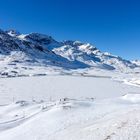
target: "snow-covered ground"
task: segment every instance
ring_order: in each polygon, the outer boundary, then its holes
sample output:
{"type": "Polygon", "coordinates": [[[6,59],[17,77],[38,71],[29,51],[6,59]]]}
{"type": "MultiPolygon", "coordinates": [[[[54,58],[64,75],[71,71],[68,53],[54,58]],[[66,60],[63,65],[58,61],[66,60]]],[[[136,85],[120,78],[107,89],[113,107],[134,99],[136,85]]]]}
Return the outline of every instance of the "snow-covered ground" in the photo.
{"type": "Polygon", "coordinates": [[[42,76],[28,77],[6,78],[1,78],[0,81],[0,140],[47,140],[110,140],[140,140],[140,133],[139,135],[140,128],[140,86],[131,85],[125,82],[124,77],[128,82],[134,76],[130,75],[114,73],[108,72],[104,73],[97,71],[87,70],[87,73],[81,74],[82,70],[77,73],[75,71],[73,75],[54,75],[42,76]]]}
{"type": "Polygon", "coordinates": [[[9,103],[13,101],[14,100],[16,101],[21,100],[33,100],[31,99],[40,100],[57,100],[63,98],[72,98],[76,99],[85,98],[91,98],[91,97],[99,99],[101,98],[104,99],[104,98],[117,97],[125,94],[134,93],[139,93],[139,88],[135,86],[130,86],[123,83],[119,81],[115,81],[109,77],[104,77],[94,76],[81,76],[77,75],[73,76],[57,75],[53,76],[49,75],[51,76],[47,76],[27,77],[7,78],[1,78],[0,81],[0,103],[5,102],[9,103]]]}
{"type": "Polygon", "coordinates": [[[117,139],[126,140],[138,140],[140,137],[139,133],[140,129],[140,119],[139,121],[140,113],[140,96],[138,95],[129,94],[124,96],[113,99],[97,100],[91,99],[79,100],[75,100],[65,99],[60,101],[42,102],[28,102],[22,101],[3,106],[0,107],[1,114],[0,121],[0,139],[5,140],[47,140],[75,140],[79,139],[86,140],[108,140],[112,139],[119,140],[117,139]],[[130,99],[133,98],[133,100],[130,99]]]}
{"type": "Polygon", "coordinates": [[[107,52],[102,52],[93,45],[89,43],[84,43],[77,41],[70,41],[70,40],[59,42],[54,39],[50,36],[37,33],[33,33],[25,35],[12,31],[4,31],[0,30],[0,140],[140,140],[140,76],[140,66],[139,61],[129,61],[107,52]]]}

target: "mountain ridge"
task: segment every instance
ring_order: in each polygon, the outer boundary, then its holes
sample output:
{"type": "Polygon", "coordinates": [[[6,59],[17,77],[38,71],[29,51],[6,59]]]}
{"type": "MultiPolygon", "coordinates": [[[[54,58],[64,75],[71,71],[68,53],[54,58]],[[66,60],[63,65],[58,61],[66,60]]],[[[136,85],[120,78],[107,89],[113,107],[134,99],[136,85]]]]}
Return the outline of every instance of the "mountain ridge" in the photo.
{"type": "MultiPolygon", "coordinates": [[[[30,65],[34,65],[50,67],[56,67],[64,69],[72,69],[95,68],[109,70],[120,70],[122,71],[126,69],[131,69],[139,67],[137,64],[132,62],[128,60],[126,60],[118,56],[113,55],[107,52],[102,52],[90,43],[85,43],[78,41],[67,40],[62,42],[56,41],[53,37],[43,34],[38,33],[22,34],[17,31],[14,30],[4,31],[0,29],[0,58],[4,60],[9,66],[10,63],[10,65],[14,63],[14,65],[21,64],[25,65],[26,64],[30,66],[30,65]]],[[[0,62],[1,63],[3,63],[3,61],[0,62]]]]}

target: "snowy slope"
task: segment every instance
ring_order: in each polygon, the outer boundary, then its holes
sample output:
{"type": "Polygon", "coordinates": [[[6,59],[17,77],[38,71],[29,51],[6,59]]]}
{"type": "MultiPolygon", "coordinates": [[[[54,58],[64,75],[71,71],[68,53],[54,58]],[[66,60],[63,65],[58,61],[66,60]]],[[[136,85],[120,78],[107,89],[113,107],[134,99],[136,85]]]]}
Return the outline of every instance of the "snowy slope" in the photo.
{"type": "Polygon", "coordinates": [[[130,94],[114,99],[109,99],[97,101],[93,99],[77,100],[70,99],[66,99],[58,101],[44,102],[40,102],[32,101],[34,102],[21,101],[0,107],[1,114],[0,123],[0,139],[5,140],[47,140],[78,140],[76,139],[89,140],[116,140],[120,139],[127,140],[138,140],[140,137],[139,130],[140,132],[140,120],[139,122],[140,112],[139,108],[140,106],[140,95],[135,95],[130,94]]]}
{"type": "Polygon", "coordinates": [[[140,60],[135,60],[131,62],[135,64],[139,66],[140,66],[140,60]]]}
{"type": "Polygon", "coordinates": [[[72,61],[77,60],[85,63],[91,66],[104,67],[104,68],[109,70],[110,69],[115,69],[124,70],[128,68],[134,68],[137,66],[129,61],[122,59],[121,57],[115,56],[105,52],[105,53],[102,52],[92,45],[88,43],[82,43],[78,41],[65,41],[63,46],[62,46],[58,48],[54,48],[53,51],[58,54],[59,54],[64,57],[72,61]]]}

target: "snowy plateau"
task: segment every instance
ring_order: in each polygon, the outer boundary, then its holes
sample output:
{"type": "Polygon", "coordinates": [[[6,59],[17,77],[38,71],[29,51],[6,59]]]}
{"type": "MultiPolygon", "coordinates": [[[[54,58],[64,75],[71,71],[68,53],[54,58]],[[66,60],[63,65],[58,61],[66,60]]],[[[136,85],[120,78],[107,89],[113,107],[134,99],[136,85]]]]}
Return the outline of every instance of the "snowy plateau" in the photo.
{"type": "Polygon", "coordinates": [[[97,49],[94,45],[87,43],[83,43],[79,41],[73,41],[69,40],[60,42],[49,36],[37,33],[22,34],[14,30],[4,31],[0,29],[0,140],[140,140],[140,61],[138,60],[132,61],[126,60],[118,56],[113,55],[107,52],[103,52],[97,49]]]}

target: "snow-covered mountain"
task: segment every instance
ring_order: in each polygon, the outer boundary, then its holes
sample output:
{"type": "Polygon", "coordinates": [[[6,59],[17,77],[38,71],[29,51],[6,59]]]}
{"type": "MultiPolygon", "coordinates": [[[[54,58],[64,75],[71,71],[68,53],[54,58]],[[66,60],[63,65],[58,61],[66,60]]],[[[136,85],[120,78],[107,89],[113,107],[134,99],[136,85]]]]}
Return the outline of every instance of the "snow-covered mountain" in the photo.
{"type": "Polygon", "coordinates": [[[136,64],[136,65],[140,66],[140,60],[133,60],[132,63],[136,64]]]}
{"type": "Polygon", "coordinates": [[[83,43],[79,41],[67,41],[59,42],[54,39],[50,36],[45,35],[37,33],[26,34],[21,34],[17,31],[13,30],[6,31],[0,30],[0,66],[1,70],[5,70],[4,68],[8,69],[6,65],[10,65],[10,67],[14,65],[14,69],[18,69],[18,65],[39,66],[48,67],[52,67],[64,69],[69,69],[92,68],[96,68],[108,70],[115,70],[113,69],[120,70],[131,69],[137,67],[137,64],[131,62],[127,60],[125,60],[120,57],[112,55],[111,54],[102,52],[99,50],[94,46],[88,43],[83,43]]]}

